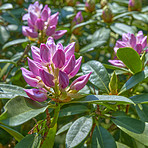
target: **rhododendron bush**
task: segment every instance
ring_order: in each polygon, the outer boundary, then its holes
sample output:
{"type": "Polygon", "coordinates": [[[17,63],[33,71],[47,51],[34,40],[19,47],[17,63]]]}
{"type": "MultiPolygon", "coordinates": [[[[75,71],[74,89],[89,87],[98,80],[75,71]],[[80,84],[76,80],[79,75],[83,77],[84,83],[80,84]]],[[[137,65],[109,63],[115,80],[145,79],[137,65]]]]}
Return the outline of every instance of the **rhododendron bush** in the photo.
{"type": "Polygon", "coordinates": [[[148,4],[147,0],[59,0],[54,1],[42,0],[36,1],[32,0],[6,0],[0,2],[0,88],[0,148],[8,147],[23,148],[121,148],[125,147],[138,148],[144,148],[148,147],[148,45],[148,4]]]}

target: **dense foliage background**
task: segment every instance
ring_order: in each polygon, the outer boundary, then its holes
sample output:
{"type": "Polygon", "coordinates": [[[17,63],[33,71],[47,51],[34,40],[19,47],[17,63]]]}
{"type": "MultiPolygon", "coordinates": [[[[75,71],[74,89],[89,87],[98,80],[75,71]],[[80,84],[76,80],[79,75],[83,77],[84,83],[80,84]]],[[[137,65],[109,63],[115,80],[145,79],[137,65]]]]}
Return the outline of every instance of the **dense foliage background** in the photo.
{"type": "MultiPolygon", "coordinates": [[[[59,12],[59,18],[56,30],[67,30],[67,33],[59,39],[54,41],[57,43],[62,43],[65,48],[69,43],[76,42],[75,47],[75,56],[78,60],[79,56],[83,56],[81,68],[75,77],[92,72],[88,84],[78,93],[85,94],[82,99],[74,99],[73,102],[61,104],[61,109],[59,114],[57,130],[54,126],[47,137],[48,141],[46,144],[42,143],[44,138],[39,131],[44,127],[43,123],[48,120],[47,115],[53,117],[55,113],[53,112],[54,108],[47,106],[49,100],[44,102],[42,107],[36,102],[29,99],[26,101],[27,96],[22,88],[32,88],[25,81],[22,75],[21,67],[28,68],[27,57],[32,57],[30,47],[33,45],[39,47],[41,42],[37,39],[26,37],[22,34],[22,26],[28,23],[22,20],[22,16],[26,13],[29,5],[36,1],[26,0],[1,0],[0,5],[0,93],[0,147],[12,147],[37,148],[42,144],[42,147],[52,147],[53,144],[55,148],[73,147],[112,148],[118,147],[121,148],[143,148],[148,147],[148,112],[148,70],[147,66],[148,56],[147,52],[148,44],[140,54],[130,48],[124,50],[120,50],[116,55],[114,50],[117,40],[121,40],[123,33],[130,33],[136,36],[138,31],[142,31],[144,36],[148,35],[148,1],[144,0],[134,8],[130,8],[128,0],[97,0],[87,1],[92,4],[87,8],[84,0],[57,0],[53,1],[45,0],[38,1],[45,6],[47,4],[50,9],[52,14],[59,12]],[[111,65],[107,60],[113,60],[116,56],[127,66],[119,67],[111,65]],[[81,11],[83,19],[78,18],[77,22],[73,20],[79,11],[81,11]],[[69,138],[74,132],[75,134],[73,138],[69,138]],[[56,136],[54,142],[54,134],[56,136]]],[[[70,79],[71,84],[74,79],[70,79]]]]}

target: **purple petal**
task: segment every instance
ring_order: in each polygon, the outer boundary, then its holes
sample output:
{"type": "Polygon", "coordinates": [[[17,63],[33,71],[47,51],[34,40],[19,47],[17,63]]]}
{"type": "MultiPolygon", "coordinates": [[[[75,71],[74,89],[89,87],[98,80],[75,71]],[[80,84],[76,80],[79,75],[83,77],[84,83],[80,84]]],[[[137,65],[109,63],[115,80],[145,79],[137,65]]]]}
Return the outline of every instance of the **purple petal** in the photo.
{"type": "Polygon", "coordinates": [[[46,85],[50,87],[54,86],[54,81],[53,83],[54,78],[55,77],[51,74],[42,69],[39,70],[40,76],[42,80],[45,84],[46,85]]]}
{"type": "Polygon", "coordinates": [[[30,71],[24,68],[21,68],[22,72],[22,74],[25,80],[29,85],[33,87],[37,87],[39,80],[40,79],[37,79],[36,75],[35,75],[30,71]]]}
{"type": "Polygon", "coordinates": [[[28,35],[29,36],[33,38],[37,38],[38,37],[38,33],[33,31],[32,29],[28,28],[27,27],[26,31],[28,35]]]}
{"type": "Polygon", "coordinates": [[[39,48],[35,46],[31,46],[31,48],[33,60],[39,63],[43,62],[42,61],[40,57],[40,49],[39,48]]]}
{"type": "Polygon", "coordinates": [[[75,48],[75,42],[72,43],[67,46],[66,46],[64,50],[66,59],[69,59],[73,54],[74,56],[75,48]]]}
{"type": "Polygon", "coordinates": [[[73,90],[77,90],[78,91],[82,89],[86,84],[87,83],[92,72],[90,72],[90,73],[79,77],[75,80],[74,80],[70,86],[70,89],[73,90]]]}
{"type": "Polygon", "coordinates": [[[132,48],[135,48],[136,42],[136,38],[134,34],[131,34],[130,43],[132,48]]]}
{"type": "Polygon", "coordinates": [[[45,6],[41,13],[41,18],[43,21],[47,21],[48,17],[48,5],[45,5],[45,6]]]}
{"type": "Polygon", "coordinates": [[[32,13],[31,11],[30,14],[30,18],[34,26],[35,24],[35,23],[37,19],[37,18],[36,14],[32,13]]]}
{"type": "Polygon", "coordinates": [[[75,61],[75,56],[74,55],[72,56],[71,57],[65,66],[63,70],[65,72],[68,74],[71,73],[75,66],[76,60],[75,61]]]}
{"type": "Polygon", "coordinates": [[[47,40],[46,44],[47,46],[50,50],[51,55],[53,56],[56,50],[56,46],[52,37],[49,37],[47,40]]]}
{"type": "Polygon", "coordinates": [[[69,78],[71,78],[75,76],[79,70],[81,65],[82,56],[80,56],[79,59],[76,60],[76,62],[75,66],[73,70],[69,75],[69,78]]]}
{"type": "Polygon", "coordinates": [[[43,62],[48,63],[50,63],[50,51],[48,47],[47,48],[46,44],[41,43],[40,48],[40,56],[43,61],[43,62]]]}
{"type": "Polygon", "coordinates": [[[147,36],[145,36],[141,41],[142,49],[144,49],[147,45],[147,36]]]}
{"type": "Polygon", "coordinates": [[[65,89],[69,84],[69,80],[68,76],[64,71],[63,73],[60,69],[59,74],[59,84],[62,89],[65,89]]]}
{"type": "Polygon", "coordinates": [[[28,36],[26,29],[30,28],[27,26],[22,26],[22,32],[24,36],[28,36]]]}
{"type": "Polygon", "coordinates": [[[56,68],[62,68],[64,66],[65,62],[65,54],[63,50],[59,48],[55,53],[52,59],[52,61],[54,64],[56,68]]]}
{"type": "Polygon", "coordinates": [[[36,24],[37,29],[42,30],[44,29],[44,21],[42,19],[38,18],[36,21],[35,26],[36,24]]]}
{"type": "Polygon", "coordinates": [[[55,33],[56,27],[55,25],[51,26],[48,26],[47,30],[46,31],[46,35],[51,36],[55,33]]]}
{"type": "Polygon", "coordinates": [[[126,67],[122,61],[118,60],[108,60],[108,62],[115,66],[120,67],[126,67]]]}
{"type": "Polygon", "coordinates": [[[57,25],[59,12],[56,13],[50,16],[50,18],[49,22],[50,26],[56,25],[55,26],[57,25]]]}
{"type": "Polygon", "coordinates": [[[39,69],[42,68],[40,64],[38,62],[34,61],[27,57],[28,61],[28,64],[29,68],[33,73],[34,74],[37,76],[39,76],[39,69]]]}
{"type": "Polygon", "coordinates": [[[68,30],[59,30],[58,32],[57,30],[53,36],[54,39],[56,40],[62,37],[67,31],[68,30]]]}
{"type": "Polygon", "coordinates": [[[140,55],[143,49],[141,44],[137,44],[135,48],[135,49],[138,53],[140,55]]]}
{"type": "Polygon", "coordinates": [[[24,89],[24,90],[26,93],[30,98],[31,99],[35,101],[42,102],[46,100],[47,98],[47,94],[44,90],[43,92],[43,89],[24,89]]]}
{"type": "Polygon", "coordinates": [[[22,18],[22,20],[28,20],[29,16],[29,13],[25,14],[24,14],[22,18]]]}

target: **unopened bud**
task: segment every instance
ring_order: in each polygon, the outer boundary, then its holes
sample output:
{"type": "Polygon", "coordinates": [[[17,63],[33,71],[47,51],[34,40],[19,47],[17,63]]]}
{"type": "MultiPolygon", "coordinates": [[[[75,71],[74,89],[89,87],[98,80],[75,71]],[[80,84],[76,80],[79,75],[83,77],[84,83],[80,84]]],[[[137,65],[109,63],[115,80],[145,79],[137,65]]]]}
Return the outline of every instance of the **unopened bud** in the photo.
{"type": "Polygon", "coordinates": [[[95,0],[87,0],[85,4],[85,10],[88,12],[93,12],[95,9],[95,0]]]}
{"type": "Polygon", "coordinates": [[[129,0],[128,9],[130,11],[141,11],[142,7],[142,0],[129,0]]]}
{"type": "Polygon", "coordinates": [[[111,9],[107,6],[106,5],[103,9],[102,15],[102,19],[105,21],[103,22],[110,23],[112,22],[113,15],[111,9]]]}

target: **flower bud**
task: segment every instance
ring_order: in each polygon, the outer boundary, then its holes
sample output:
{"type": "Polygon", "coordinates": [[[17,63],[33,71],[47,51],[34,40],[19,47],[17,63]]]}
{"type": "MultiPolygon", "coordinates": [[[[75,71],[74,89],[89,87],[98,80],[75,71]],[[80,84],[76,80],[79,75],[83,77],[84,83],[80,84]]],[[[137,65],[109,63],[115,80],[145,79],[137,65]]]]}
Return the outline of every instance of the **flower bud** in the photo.
{"type": "Polygon", "coordinates": [[[75,57],[74,55],[72,56],[71,57],[65,66],[63,70],[65,72],[67,73],[65,74],[68,74],[73,70],[75,66],[75,60],[76,62],[75,57]]]}
{"type": "Polygon", "coordinates": [[[42,30],[44,29],[44,21],[42,19],[38,18],[36,21],[35,26],[36,24],[37,29],[42,30]]]}
{"type": "Polygon", "coordinates": [[[141,11],[142,7],[142,0],[129,0],[128,9],[130,11],[141,11]]]}
{"type": "Polygon", "coordinates": [[[55,26],[57,25],[59,12],[56,13],[50,16],[50,18],[49,22],[50,26],[56,25],[55,26]]]}
{"type": "Polygon", "coordinates": [[[22,72],[22,74],[25,80],[29,85],[33,87],[37,87],[38,83],[40,79],[37,78],[36,75],[35,75],[30,71],[24,68],[21,68],[22,72]]]}
{"type": "Polygon", "coordinates": [[[30,28],[27,28],[25,29],[28,37],[29,36],[32,38],[37,38],[38,37],[38,33],[34,31],[30,28]]]}
{"type": "Polygon", "coordinates": [[[59,84],[62,89],[65,89],[69,84],[69,80],[68,75],[64,72],[60,70],[59,73],[59,84]]]}
{"type": "Polygon", "coordinates": [[[53,35],[54,39],[56,40],[62,37],[67,31],[68,30],[60,30],[56,31],[53,35]]]}
{"type": "Polygon", "coordinates": [[[69,59],[73,54],[74,56],[75,48],[75,42],[72,43],[65,47],[64,51],[65,53],[66,60],[69,59]]]}
{"type": "Polygon", "coordinates": [[[79,91],[81,89],[85,86],[88,81],[90,76],[92,72],[90,72],[90,73],[79,77],[75,80],[74,80],[70,86],[70,89],[73,90],[79,91]]]}
{"type": "Polygon", "coordinates": [[[41,13],[41,18],[43,21],[47,21],[48,17],[48,5],[45,5],[45,6],[41,13]]]}
{"type": "Polygon", "coordinates": [[[35,101],[42,102],[46,100],[47,98],[47,93],[42,89],[24,89],[24,90],[26,93],[30,98],[31,99],[35,101]]]}
{"type": "Polygon", "coordinates": [[[55,77],[51,74],[42,69],[39,69],[40,76],[42,80],[45,84],[46,85],[49,87],[53,87],[54,85],[54,81],[53,83],[54,78],[55,77]]]}
{"type": "Polygon", "coordinates": [[[48,63],[50,63],[50,51],[48,47],[47,48],[46,44],[41,43],[40,48],[40,56],[43,61],[43,62],[48,63]]]}
{"type": "Polygon", "coordinates": [[[64,66],[65,62],[65,54],[63,50],[59,48],[60,49],[57,49],[52,59],[53,62],[56,68],[62,68],[64,66]]]}
{"type": "Polygon", "coordinates": [[[111,23],[112,21],[113,15],[111,9],[110,10],[109,6],[105,6],[103,9],[102,15],[102,19],[103,19],[105,23],[111,23]]]}
{"type": "Polygon", "coordinates": [[[31,46],[31,48],[33,60],[39,63],[43,62],[42,61],[40,55],[40,49],[39,48],[35,46],[31,46]]]}
{"type": "Polygon", "coordinates": [[[93,12],[95,9],[95,0],[86,0],[85,6],[85,10],[88,12],[93,12]]]}
{"type": "Polygon", "coordinates": [[[52,26],[48,26],[46,30],[46,35],[50,36],[53,35],[56,29],[56,26],[54,25],[52,26]]]}
{"type": "Polygon", "coordinates": [[[30,12],[30,18],[32,21],[32,22],[34,26],[37,19],[37,15],[34,13],[30,12]]]}

